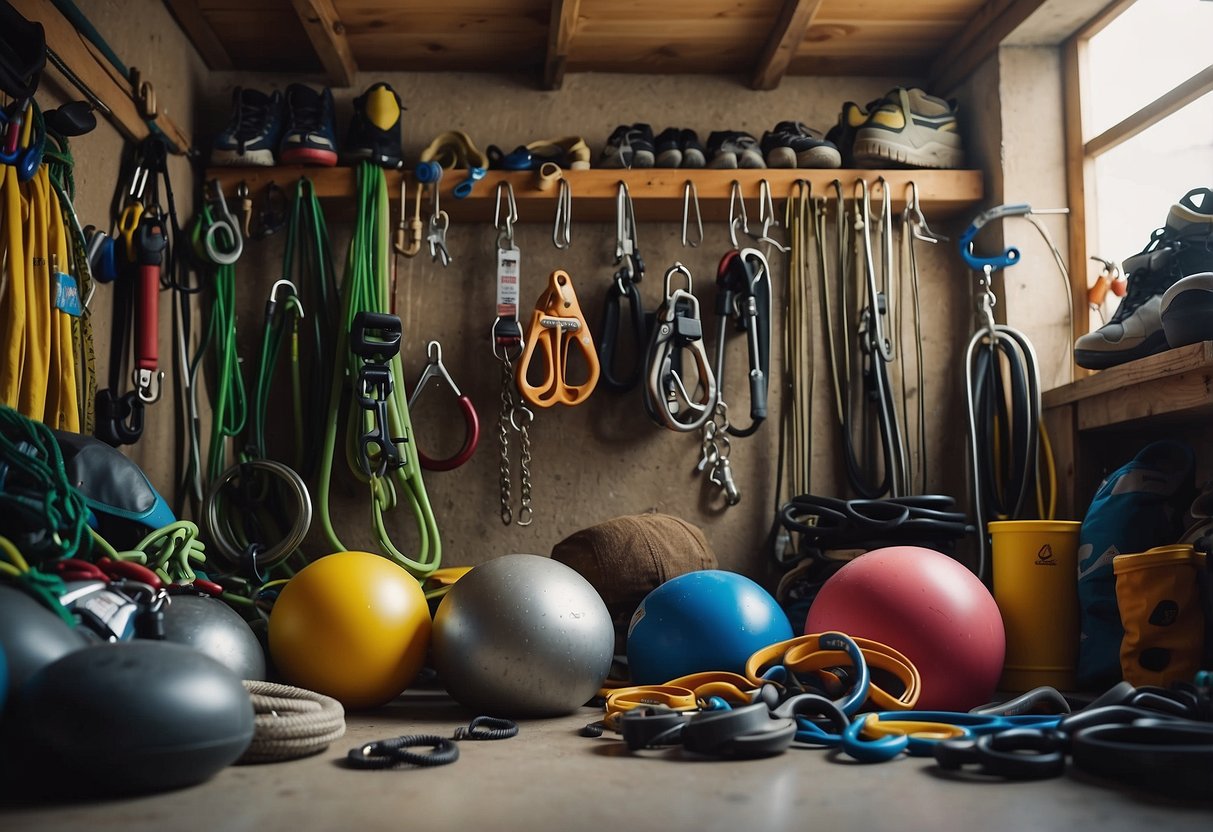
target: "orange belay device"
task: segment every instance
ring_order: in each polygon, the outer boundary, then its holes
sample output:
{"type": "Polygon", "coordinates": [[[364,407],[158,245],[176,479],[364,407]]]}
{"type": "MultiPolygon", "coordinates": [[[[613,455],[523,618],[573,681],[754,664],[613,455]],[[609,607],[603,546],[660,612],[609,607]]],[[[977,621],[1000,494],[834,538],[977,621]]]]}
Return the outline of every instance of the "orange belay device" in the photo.
{"type": "Polygon", "coordinates": [[[523,398],[532,405],[546,408],[556,404],[577,405],[587,399],[596,386],[601,371],[590,331],[580,307],[569,274],[557,268],[550,276],[548,288],[537,300],[525,338],[525,348],[516,370],[517,385],[523,398]],[[575,347],[583,356],[589,372],[586,379],[578,383],[570,383],[567,377],[570,350],[575,347]],[[530,384],[528,369],[538,348],[543,353],[544,373],[540,384],[530,384]]]}

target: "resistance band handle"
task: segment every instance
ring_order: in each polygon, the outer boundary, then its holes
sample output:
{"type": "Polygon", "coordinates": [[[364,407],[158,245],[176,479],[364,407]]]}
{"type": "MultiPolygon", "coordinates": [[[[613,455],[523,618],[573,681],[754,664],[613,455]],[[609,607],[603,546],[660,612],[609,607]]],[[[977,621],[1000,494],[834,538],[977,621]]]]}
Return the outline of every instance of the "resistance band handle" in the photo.
{"type": "Polygon", "coordinates": [[[399,317],[391,314],[362,311],[355,316],[349,338],[349,349],[356,355],[366,360],[385,362],[396,356],[399,352],[402,335],[402,324],[399,317]]]}
{"type": "Polygon", "coordinates": [[[467,462],[475,451],[478,445],[480,433],[479,418],[469,396],[463,395],[457,399],[458,405],[463,413],[466,429],[464,442],[460,450],[450,457],[443,459],[434,459],[426,455],[418,448],[417,452],[419,461],[423,469],[433,471],[447,471],[455,469],[467,462]]]}
{"type": "Polygon", "coordinates": [[[159,335],[158,331],[160,274],[160,265],[140,265],[138,275],[138,285],[136,298],[138,327],[136,327],[135,364],[137,369],[146,370],[155,370],[158,366],[158,351],[159,335]]]}

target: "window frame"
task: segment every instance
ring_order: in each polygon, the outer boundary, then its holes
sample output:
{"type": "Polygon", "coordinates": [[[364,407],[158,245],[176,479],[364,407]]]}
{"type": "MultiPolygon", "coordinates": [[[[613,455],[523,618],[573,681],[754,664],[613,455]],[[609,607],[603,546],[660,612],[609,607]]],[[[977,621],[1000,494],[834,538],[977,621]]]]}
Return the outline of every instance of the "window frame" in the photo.
{"type": "Polygon", "coordinates": [[[1093,266],[1089,258],[1088,239],[1094,239],[1096,219],[1095,206],[1087,202],[1086,195],[1094,180],[1094,162],[1097,157],[1127,141],[1213,91],[1213,63],[1173,87],[1090,139],[1084,140],[1084,125],[1090,122],[1089,93],[1090,73],[1088,55],[1089,41],[1139,0],[1114,0],[1062,44],[1063,96],[1065,110],[1066,184],[1069,209],[1069,265],[1076,337],[1089,331],[1088,285],[1091,281],[1093,266]]]}

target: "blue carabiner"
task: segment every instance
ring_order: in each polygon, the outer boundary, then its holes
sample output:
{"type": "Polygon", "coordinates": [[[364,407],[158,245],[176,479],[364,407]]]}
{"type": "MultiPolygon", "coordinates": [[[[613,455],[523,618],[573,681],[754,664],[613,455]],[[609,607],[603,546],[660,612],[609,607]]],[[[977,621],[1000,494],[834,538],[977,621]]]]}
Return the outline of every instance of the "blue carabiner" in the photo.
{"type": "Polygon", "coordinates": [[[457,199],[463,199],[471,195],[474,184],[478,181],[483,179],[486,174],[486,168],[472,166],[467,169],[467,177],[453,188],[453,196],[457,199]]]}
{"type": "Polygon", "coordinates": [[[959,248],[961,257],[970,268],[976,271],[984,271],[988,266],[991,271],[1004,269],[1016,264],[1021,258],[1020,250],[1013,246],[1006,248],[1001,254],[990,257],[981,257],[973,253],[973,240],[983,226],[995,220],[1015,216],[1025,216],[1032,213],[1031,205],[1025,203],[996,206],[978,215],[959,237],[959,248]]]}

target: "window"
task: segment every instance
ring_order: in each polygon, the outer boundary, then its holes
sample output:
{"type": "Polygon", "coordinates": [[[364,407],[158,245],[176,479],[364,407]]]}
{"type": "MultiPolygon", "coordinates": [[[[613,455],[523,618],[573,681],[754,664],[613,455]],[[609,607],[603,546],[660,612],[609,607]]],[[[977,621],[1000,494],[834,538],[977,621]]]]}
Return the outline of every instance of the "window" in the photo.
{"type": "MultiPolygon", "coordinates": [[[[1117,263],[1142,250],[1154,230],[1164,224],[1170,205],[1194,187],[1213,187],[1213,51],[1213,3],[1208,0],[1120,0],[1078,34],[1067,44],[1067,105],[1069,109],[1070,203],[1085,206],[1085,223],[1080,211],[1072,215],[1071,273],[1085,275],[1092,284],[1101,268],[1088,259],[1094,255],[1117,263]]],[[[1080,316],[1091,328],[1102,325],[1098,310],[1092,310],[1090,319],[1080,316]]],[[[1117,300],[1110,295],[1102,311],[1109,314],[1117,300]]]]}

